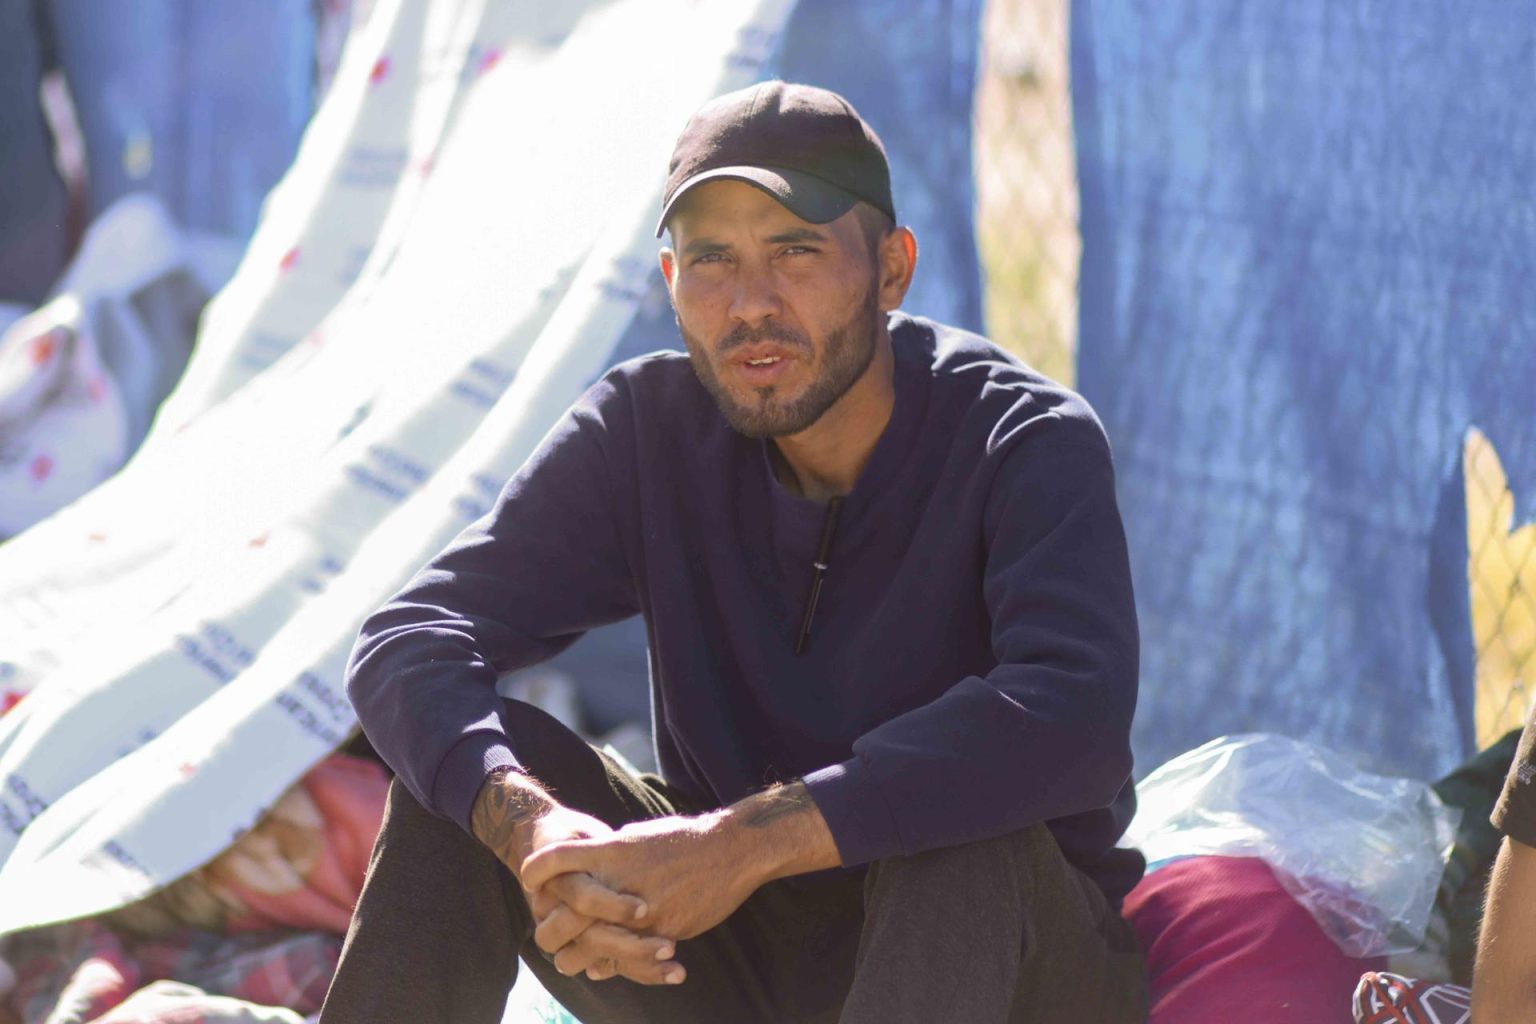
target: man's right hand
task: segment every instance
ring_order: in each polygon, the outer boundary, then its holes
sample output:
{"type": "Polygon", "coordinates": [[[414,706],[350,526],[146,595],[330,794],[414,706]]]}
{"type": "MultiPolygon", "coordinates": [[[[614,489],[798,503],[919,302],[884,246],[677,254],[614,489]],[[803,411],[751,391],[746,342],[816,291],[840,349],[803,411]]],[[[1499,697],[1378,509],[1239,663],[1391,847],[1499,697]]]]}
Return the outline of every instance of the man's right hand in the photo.
{"type": "MultiPolygon", "coordinates": [[[[640,935],[631,928],[645,918],[646,906],[638,897],[616,892],[585,872],[561,875],[544,886],[536,897],[523,890],[536,924],[535,940],[562,973],[571,976],[584,972],[594,981],[621,975],[641,984],[665,984],[683,976],[683,968],[673,960],[676,944],[665,937],[640,935]]],[[[527,775],[515,771],[489,778],[476,798],[471,823],[475,836],[495,853],[521,883],[520,867],[530,854],[552,843],[608,835],[614,830],[598,819],[560,804],[527,775]]]]}

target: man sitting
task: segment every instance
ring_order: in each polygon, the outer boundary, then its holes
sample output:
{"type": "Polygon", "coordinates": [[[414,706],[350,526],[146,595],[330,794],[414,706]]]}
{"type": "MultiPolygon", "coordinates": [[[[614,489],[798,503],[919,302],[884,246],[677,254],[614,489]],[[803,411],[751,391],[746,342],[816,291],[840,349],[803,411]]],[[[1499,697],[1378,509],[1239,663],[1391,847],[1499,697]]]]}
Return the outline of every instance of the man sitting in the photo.
{"type": "Polygon", "coordinates": [[[1138,1021],[1145,1018],[1142,956],[1117,907],[1145,867],[1139,853],[1114,846],[1134,811],[1129,733],[1137,686],[1137,623],[1107,441],[1087,403],[975,335],[897,312],[917,260],[914,235],[896,223],[884,148],[847,101],[821,89],[769,82],[716,99],[695,113],[674,148],[658,231],[671,235],[659,258],[688,354],[652,354],[615,367],[566,413],[483,519],[470,526],[361,629],[348,687],[368,737],[399,775],[322,1022],[497,1022],[521,959],[583,1021],[875,1022],[1138,1021]],[[549,659],[592,627],[639,613],[646,619],[659,776],[632,777],[546,714],[496,695],[497,674],[549,659]]]}

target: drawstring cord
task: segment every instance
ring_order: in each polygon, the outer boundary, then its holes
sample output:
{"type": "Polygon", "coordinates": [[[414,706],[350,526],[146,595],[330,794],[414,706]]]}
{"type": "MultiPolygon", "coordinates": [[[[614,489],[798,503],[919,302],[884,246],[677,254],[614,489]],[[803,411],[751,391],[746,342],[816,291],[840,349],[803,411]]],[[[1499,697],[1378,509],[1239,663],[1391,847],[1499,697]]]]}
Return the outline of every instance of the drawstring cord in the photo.
{"type": "Polygon", "coordinates": [[[809,594],[794,652],[797,656],[802,653],[810,637],[811,628],[829,562],[830,551],[843,499],[840,495],[829,500],[818,550],[814,563],[814,571],[809,594]]]}

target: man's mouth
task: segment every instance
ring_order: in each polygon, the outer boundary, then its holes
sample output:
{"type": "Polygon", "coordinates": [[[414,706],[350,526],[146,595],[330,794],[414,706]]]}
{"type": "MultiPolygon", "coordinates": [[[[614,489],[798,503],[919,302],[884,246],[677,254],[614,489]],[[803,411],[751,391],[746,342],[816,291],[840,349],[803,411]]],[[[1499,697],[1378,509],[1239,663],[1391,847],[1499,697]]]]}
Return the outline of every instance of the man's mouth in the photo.
{"type": "Polygon", "coordinates": [[[796,354],[791,346],[770,341],[766,341],[748,345],[732,346],[728,357],[736,362],[746,365],[769,365],[792,358],[796,354]]]}
{"type": "Polygon", "coordinates": [[[738,354],[733,361],[740,378],[754,387],[768,387],[779,383],[781,377],[788,372],[794,361],[794,355],[780,347],[759,346],[752,350],[738,354]]]}

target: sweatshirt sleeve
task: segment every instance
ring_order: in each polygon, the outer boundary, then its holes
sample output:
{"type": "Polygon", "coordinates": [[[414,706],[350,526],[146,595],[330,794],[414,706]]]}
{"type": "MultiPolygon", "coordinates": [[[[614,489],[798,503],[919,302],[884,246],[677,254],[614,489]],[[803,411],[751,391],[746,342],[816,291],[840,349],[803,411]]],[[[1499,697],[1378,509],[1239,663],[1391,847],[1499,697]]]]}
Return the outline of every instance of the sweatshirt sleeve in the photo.
{"type": "Polygon", "coordinates": [[[636,613],[636,594],[616,525],[606,458],[607,428],[618,392],[605,378],[567,412],[503,489],[490,512],[468,526],[393,598],[364,622],[348,666],[346,687],[368,739],[423,806],[468,828],[473,801],[489,770],[518,763],[499,716],[498,675],[551,658],[589,629],[636,613]]]}
{"type": "Polygon", "coordinates": [[[990,673],[962,678],[936,700],[883,723],[854,741],[852,758],[805,777],[847,866],[990,838],[1042,822],[1111,806],[1131,776],[1129,731],[1137,693],[1139,641],[1124,532],[1116,504],[1109,448],[1095,420],[1055,421],[1023,438],[1005,454],[993,475],[983,521],[985,554],[984,599],[989,612],[996,666],[990,673]]]}

